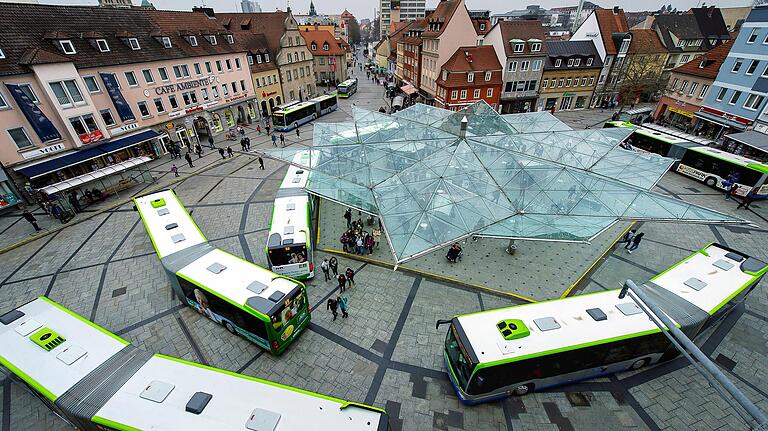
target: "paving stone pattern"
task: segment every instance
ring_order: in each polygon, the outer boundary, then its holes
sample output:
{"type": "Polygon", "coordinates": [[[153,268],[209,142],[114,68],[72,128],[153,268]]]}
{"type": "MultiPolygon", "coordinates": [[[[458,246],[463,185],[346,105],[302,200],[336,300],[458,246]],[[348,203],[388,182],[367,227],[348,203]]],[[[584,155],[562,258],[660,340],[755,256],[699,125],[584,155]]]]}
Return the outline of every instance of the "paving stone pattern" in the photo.
{"type": "MultiPolygon", "coordinates": [[[[318,264],[330,254],[318,251],[315,255],[316,277],[306,283],[313,312],[312,324],[281,357],[271,356],[186,307],[173,298],[164,272],[130,202],[89,220],[0,255],[0,313],[50,291],[50,297],[143,348],[354,401],[367,401],[389,411],[393,430],[678,430],[747,429],[736,412],[708,386],[703,378],[681,358],[654,368],[581,382],[523,397],[471,407],[461,405],[445,373],[442,356],[445,328],[434,330],[435,320],[458,314],[514,305],[521,301],[454,283],[446,283],[341,255],[339,268],[354,267],[357,285],[344,293],[350,300],[350,318],[333,321],[324,304],[328,297],[338,294],[335,282],[325,282],[318,264]]],[[[286,169],[284,164],[265,159],[266,171],[259,170],[252,155],[241,154],[220,163],[218,154],[208,151],[192,170],[177,162],[185,177],[173,186],[208,238],[217,246],[266,266],[264,250],[274,194],[286,169]],[[188,174],[214,167],[193,177],[188,174]]],[[[713,240],[722,242],[759,258],[767,259],[768,205],[759,201],[751,211],[735,210],[736,203],[723,200],[721,193],[671,172],[663,178],[656,190],[755,221],[755,226],[719,226],[638,223],[637,227],[647,235],[640,248],[631,255],[618,246],[576,287],[575,294],[618,288],[625,279],[645,280],[713,240]]],[[[556,297],[598,257],[623,226],[590,245],[522,244],[516,257],[503,254],[503,242],[483,241],[465,244],[466,257],[459,265],[447,266],[441,252],[410,264],[416,269],[465,279],[539,299],[556,297]]],[[[761,408],[768,411],[768,285],[764,281],[720,326],[704,333],[698,343],[761,408]]],[[[72,429],[21,386],[0,381],[0,431],[55,430],[72,429]]],[[[359,94],[341,102],[341,109],[319,121],[336,122],[348,120],[351,103],[373,110],[386,103],[381,97],[382,90],[362,79],[359,94]]],[[[0,215],[3,242],[28,237],[29,225],[12,212],[0,215]]],[[[578,124],[600,123],[611,111],[589,110],[571,114],[563,120],[578,124]]],[[[159,185],[170,184],[167,173],[172,161],[166,157],[151,164],[159,185]]],[[[341,213],[320,219],[321,231],[330,231],[334,247],[341,213]]],[[[301,140],[287,135],[288,145],[310,144],[312,125],[304,125],[301,140]]],[[[255,149],[272,147],[267,137],[248,128],[255,149]]]]}

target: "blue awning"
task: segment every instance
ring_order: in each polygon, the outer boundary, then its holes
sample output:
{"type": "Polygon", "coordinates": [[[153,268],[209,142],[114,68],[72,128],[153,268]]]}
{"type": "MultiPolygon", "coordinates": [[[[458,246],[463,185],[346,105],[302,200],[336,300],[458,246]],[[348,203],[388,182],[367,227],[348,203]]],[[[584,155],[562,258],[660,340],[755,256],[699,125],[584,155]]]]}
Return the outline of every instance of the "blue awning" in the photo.
{"type": "Polygon", "coordinates": [[[15,170],[19,174],[31,179],[74,165],[145,142],[162,135],[154,130],[147,130],[136,134],[117,139],[95,146],[90,146],[78,151],[70,153],[60,157],[36,164],[15,170]]]}

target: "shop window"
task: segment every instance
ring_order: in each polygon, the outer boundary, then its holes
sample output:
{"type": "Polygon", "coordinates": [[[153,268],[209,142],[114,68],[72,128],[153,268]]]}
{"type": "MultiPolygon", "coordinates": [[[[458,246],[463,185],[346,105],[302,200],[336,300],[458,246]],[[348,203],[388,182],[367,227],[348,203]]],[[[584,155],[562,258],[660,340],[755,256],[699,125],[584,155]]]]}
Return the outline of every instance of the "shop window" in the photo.
{"type": "Polygon", "coordinates": [[[224,111],[226,121],[229,128],[235,127],[235,119],[231,111],[231,110],[228,109],[224,111]]]}
{"type": "Polygon", "coordinates": [[[223,129],[222,122],[219,114],[214,113],[212,116],[211,125],[213,131],[217,132],[217,133],[222,131],[223,129]]]}

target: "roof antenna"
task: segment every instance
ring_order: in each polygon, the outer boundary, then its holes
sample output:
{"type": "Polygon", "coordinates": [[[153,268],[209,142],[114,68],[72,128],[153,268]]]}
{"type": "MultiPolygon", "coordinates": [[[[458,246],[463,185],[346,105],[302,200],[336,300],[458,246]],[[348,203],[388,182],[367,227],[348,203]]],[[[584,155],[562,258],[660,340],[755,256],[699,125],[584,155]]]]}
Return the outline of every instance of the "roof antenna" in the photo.
{"type": "Polygon", "coordinates": [[[468,120],[466,116],[466,115],[462,118],[461,122],[460,129],[459,137],[463,139],[467,136],[466,135],[468,124],[468,120]]]}

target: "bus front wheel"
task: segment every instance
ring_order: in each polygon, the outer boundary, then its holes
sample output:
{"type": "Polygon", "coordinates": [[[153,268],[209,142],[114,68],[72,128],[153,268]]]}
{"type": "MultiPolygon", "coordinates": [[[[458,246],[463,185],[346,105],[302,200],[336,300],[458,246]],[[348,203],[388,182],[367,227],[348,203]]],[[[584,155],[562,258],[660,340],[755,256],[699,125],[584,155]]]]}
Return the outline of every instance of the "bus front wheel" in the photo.
{"type": "Polygon", "coordinates": [[[630,370],[637,370],[644,367],[648,364],[649,360],[648,358],[643,358],[645,359],[640,359],[636,361],[631,365],[630,370]]]}
{"type": "Polygon", "coordinates": [[[704,182],[707,186],[714,187],[715,187],[717,183],[717,179],[713,177],[707,177],[704,182]]]}
{"type": "Polygon", "coordinates": [[[533,391],[533,384],[526,384],[524,385],[520,385],[515,388],[512,392],[514,395],[521,396],[525,395],[533,391]]]}
{"type": "Polygon", "coordinates": [[[230,332],[235,335],[237,335],[237,333],[234,327],[231,323],[227,322],[225,322],[224,325],[226,329],[230,332]]]}

